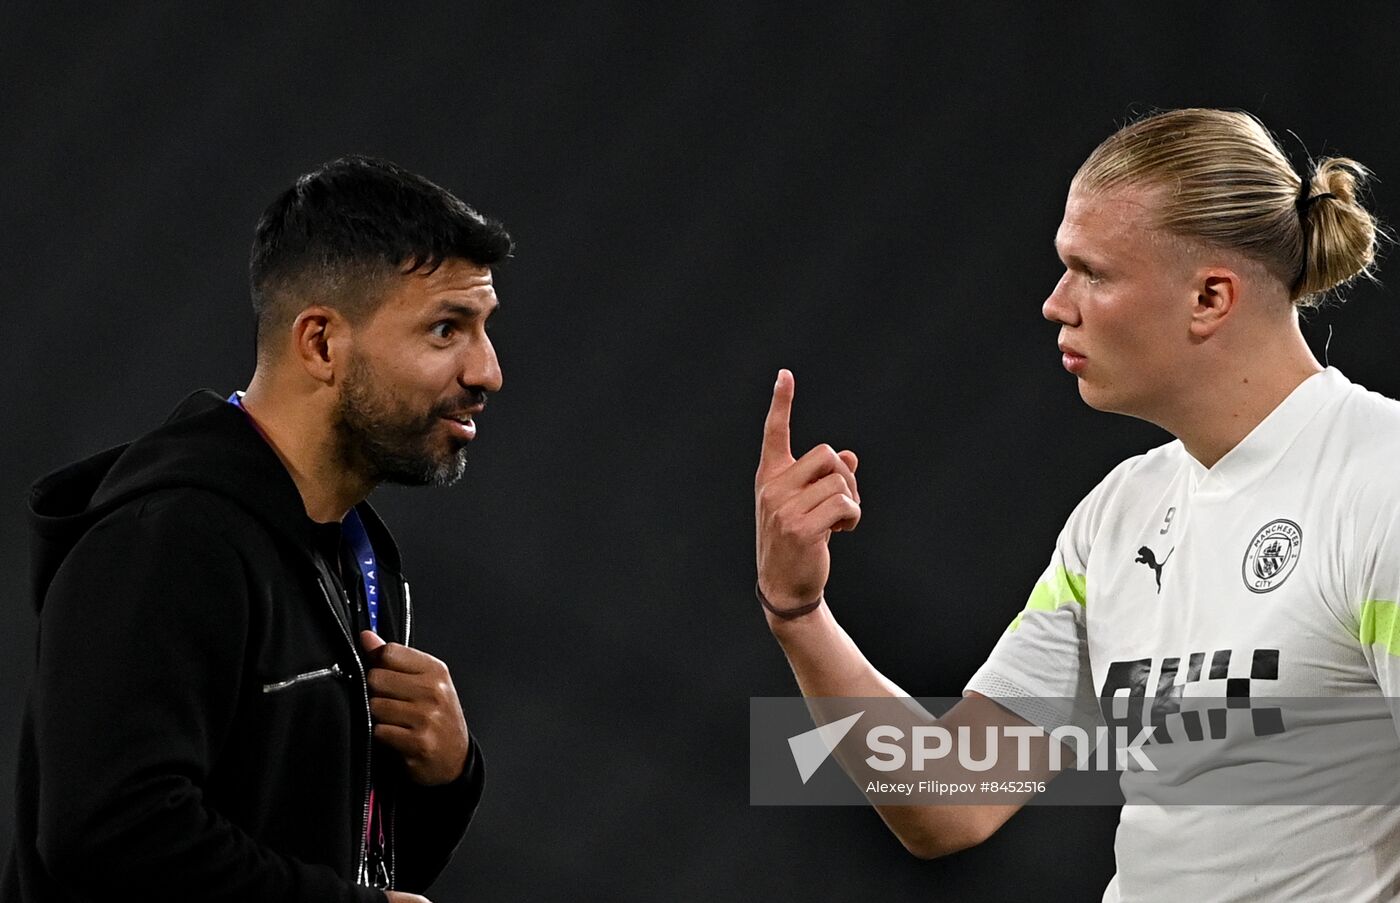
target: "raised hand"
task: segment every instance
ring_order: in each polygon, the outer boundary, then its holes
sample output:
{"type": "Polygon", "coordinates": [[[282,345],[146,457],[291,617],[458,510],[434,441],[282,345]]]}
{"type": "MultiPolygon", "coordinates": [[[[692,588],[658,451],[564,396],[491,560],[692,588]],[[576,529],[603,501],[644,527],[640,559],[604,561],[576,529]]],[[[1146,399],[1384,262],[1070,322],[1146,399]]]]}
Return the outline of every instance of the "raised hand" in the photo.
{"type": "Polygon", "coordinates": [[[360,638],[371,666],[367,673],[374,738],[402,754],[410,779],[421,785],[440,785],[456,780],[465,766],[469,745],[469,736],[460,704],[447,667],[443,662],[422,651],[396,643],[386,644],[376,633],[361,631],[360,638]]]}
{"type": "Polygon", "coordinates": [[[828,544],[832,532],[853,531],[860,519],[859,495],[855,475],[859,459],[849,450],[837,451],[823,443],[795,460],[790,443],[790,419],[795,387],[793,375],[787,370],[780,370],[765,423],[762,449],[755,481],[756,547],[759,589],[776,609],[794,609],[815,601],[822,596],[831,565],[828,544]]]}

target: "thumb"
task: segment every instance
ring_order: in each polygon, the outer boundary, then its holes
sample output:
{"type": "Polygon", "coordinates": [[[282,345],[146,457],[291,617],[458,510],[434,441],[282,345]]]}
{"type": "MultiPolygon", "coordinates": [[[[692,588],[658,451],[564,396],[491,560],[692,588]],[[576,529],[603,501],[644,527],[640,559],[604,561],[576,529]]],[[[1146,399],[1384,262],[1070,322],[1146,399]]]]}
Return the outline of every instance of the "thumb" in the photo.
{"type": "Polygon", "coordinates": [[[838,457],[847,465],[853,474],[857,471],[859,462],[857,455],[852,451],[848,450],[844,450],[838,453],[838,457]]]}
{"type": "Polygon", "coordinates": [[[386,645],[385,641],[374,632],[370,630],[365,630],[360,632],[360,637],[361,645],[367,655],[371,660],[378,659],[376,653],[386,645]]]}

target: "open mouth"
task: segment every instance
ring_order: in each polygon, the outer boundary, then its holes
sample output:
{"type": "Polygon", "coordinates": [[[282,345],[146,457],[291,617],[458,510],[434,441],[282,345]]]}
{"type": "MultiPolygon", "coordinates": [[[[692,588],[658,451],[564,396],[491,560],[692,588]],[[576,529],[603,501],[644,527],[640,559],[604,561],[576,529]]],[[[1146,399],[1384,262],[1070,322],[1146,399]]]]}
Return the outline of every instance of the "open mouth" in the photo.
{"type": "Polygon", "coordinates": [[[442,419],[449,424],[450,430],[460,438],[470,440],[475,437],[476,431],[472,413],[459,415],[445,416],[442,419]]]}

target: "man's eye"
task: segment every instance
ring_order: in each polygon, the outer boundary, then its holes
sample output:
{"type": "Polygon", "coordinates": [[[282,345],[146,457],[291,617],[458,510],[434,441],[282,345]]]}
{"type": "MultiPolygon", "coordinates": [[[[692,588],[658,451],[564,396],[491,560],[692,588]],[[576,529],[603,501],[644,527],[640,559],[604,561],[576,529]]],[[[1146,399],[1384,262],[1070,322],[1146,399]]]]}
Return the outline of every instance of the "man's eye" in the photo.
{"type": "Polygon", "coordinates": [[[453,324],[449,321],[443,321],[434,325],[430,330],[431,334],[436,337],[444,339],[449,338],[454,329],[453,324]]]}

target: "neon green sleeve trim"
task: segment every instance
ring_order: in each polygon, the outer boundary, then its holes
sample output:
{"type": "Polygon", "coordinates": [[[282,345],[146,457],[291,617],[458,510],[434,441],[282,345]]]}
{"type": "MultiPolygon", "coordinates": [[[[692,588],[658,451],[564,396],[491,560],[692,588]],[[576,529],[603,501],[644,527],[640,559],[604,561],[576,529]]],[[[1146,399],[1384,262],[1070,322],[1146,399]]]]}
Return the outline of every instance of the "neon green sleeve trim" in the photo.
{"type": "Polygon", "coordinates": [[[1358,639],[1364,645],[1382,643],[1390,655],[1400,656],[1400,602],[1381,600],[1367,600],[1362,603],[1359,633],[1358,639]]]}
{"type": "Polygon", "coordinates": [[[1022,612],[1015,617],[1008,628],[1007,632],[1013,632],[1018,628],[1026,612],[1033,611],[1053,611],[1065,605],[1076,603],[1084,607],[1086,603],[1086,575],[1069,572],[1065,568],[1056,566],[1052,571],[1047,580],[1042,580],[1035,585],[1022,612]]]}

